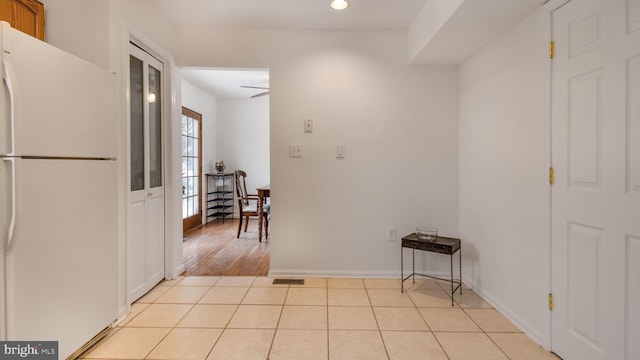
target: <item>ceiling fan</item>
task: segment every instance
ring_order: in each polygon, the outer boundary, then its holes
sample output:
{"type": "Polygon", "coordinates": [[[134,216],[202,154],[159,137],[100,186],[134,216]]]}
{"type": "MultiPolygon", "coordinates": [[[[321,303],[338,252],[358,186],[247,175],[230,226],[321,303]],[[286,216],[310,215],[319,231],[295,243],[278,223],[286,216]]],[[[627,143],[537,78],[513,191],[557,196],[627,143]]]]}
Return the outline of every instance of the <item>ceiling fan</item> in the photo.
{"type": "Polygon", "coordinates": [[[255,98],[257,97],[269,95],[269,87],[265,87],[247,86],[239,86],[243,88],[255,89],[266,90],[266,91],[256,94],[250,97],[251,98],[255,98]]]}

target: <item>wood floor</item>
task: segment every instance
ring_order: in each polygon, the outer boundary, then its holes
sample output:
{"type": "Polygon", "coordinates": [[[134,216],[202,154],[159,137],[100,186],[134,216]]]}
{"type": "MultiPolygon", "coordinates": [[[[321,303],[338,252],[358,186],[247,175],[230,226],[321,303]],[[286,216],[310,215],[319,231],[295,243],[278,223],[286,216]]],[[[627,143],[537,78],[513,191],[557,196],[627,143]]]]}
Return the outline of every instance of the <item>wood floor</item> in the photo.
{"type": "Polygon", "coordinates": [[[236,238],[238,219],[226,219],[223,225],[221,221],[216,220],[198,229],[193,230],[183,235],[186,239],[183,243],[183,253],[185,269],[184,276],[206,276],[238,275],[267,276],[270,262],[269,256],[270,240],[259,242],[257,234],[257,220],[252,218],[249,222],[248,231],[241,233],[240,238],[236,238]]]}

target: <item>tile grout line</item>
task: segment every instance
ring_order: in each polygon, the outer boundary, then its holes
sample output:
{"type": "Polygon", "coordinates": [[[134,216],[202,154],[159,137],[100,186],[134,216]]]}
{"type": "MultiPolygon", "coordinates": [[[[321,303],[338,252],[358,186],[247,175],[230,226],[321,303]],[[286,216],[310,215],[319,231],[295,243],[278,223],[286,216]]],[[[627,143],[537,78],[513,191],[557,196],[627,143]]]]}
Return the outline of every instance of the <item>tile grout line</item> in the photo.
{"type": "Polygon", "coordinates": [[[330,337],[329,310],[329,284],[328,286],[329,281],[327,278],[325,290],[326,288],[326,302],[325,306],[326,310],[327,338],[327,360],[330,360],[330,337]]]}
{"type": "MultiPolygon", "coordinates": [[[[184,320],[189,313],[193,310],[198,303],[204,296],[207,292],[208,293],[220,279],[219,277],[211,286],[200,286],[209,288],[197,299],[192,303],[189,309],[175,324],[159,342],[145,355],[144,359],[147,359],[148,357],[174,330],[179,329],[178,326],[182,320],[184,320]]],[[[207,357],[209,353],[210,353],[222,334],[222,331],[207,354],[207,357]]],[[[179,285],[185,277],[184,276],[181,280],[172,285],[172,288],[176,288],[178,286],[183,286],[179,285]]],[[[189,285],[184,285],[186,287],[189,285]]],[[[153,303],[155,304],[155,300],[153,303]]]]}
{"type": "Polygon", "coordinates": [[[287,288],[286,293],[282,304],[280,313],[277,321],[275,327],[273,337],[272,337],[268,352],[267,353],[267,360],[270,359],[271,355],[271,350],[272,352],[274,341],[275,343],[275,338],[278,333],[279,326],[284,309],[285,304],[288,293],[289,293],[290,285],[287,285],[286,290],[287,288]]]}
{"type": "MultiPolygon", "coordinates": [[[[253,281],[246,291],[243,296],[238,302],[238,304],[224,304],[227,305],[236,305],[235,309],[229,318],[225,325],[220,334],[207,354],[205,360],[209,357],[227,329],[231,321],[237,312],[240,306],[249,292],[255,282],[257,278],[256,276],[253,281]]],[[[214,284],[211,288],[214,288],[217,282],[225,276],[221,276],[214,284]]],[[[209,304],[212,305],[222,305],[220,304],[209,304]]]]}
{"type": "Polygon", "coordinates": [[[383,347],[388,360],[389,358],[390,360],[389,352],[388,348],[381,331],[378,319],[371,300],[369,292],[369,288],[367,287],[365,282],[363,278],[363,283],[365,292],[367,296],[368,301],[375,320],[378,334],[379,335],[382,342],[383,347]]]}
{"type": "Polygon", "coordinates": [[[431,335],[434,339],[438,345],[442,352],[448,360],[451,360],[451,358],[444,348],[443,346],[437,337],[436,334],[431,327],[420,310],[418,309],[420,309],[415,303],[411,297],[408,293],[408,289],[406,292],[408,296],[414,305],[420,316],[427,326],[431,335]]]}
{"type": "MultiPolygon", "coordinates": [[[[238,309],[239,305],[237,305],[233,313],[229,318],[229,320],[225,323],[224,328],[223,328],[218,336],[204,358],[204,360],[206,360],[210,355],[213,350],[220,340],[226,328],[232,317],[238,309]]],[[[200,301],[204,295],[213,289],[215,285],[222,277],[218,277],[218,279],[214,282],[210,288],[198,301],[200,301]]],[[[201,304],[204,305],[206,304],[201,304]]]]}
{"type": "Polygon", "coordinates": [[[474,317],[470,316],[466,309],[462,308],[461,308],[464,313],[481,331],[489,340],[492,344],[494,344],[507,359],[511,359],[506,353],[491,337],[473,318],[474,317]]]}
{"type": "MultiPolygon", "coordinates": [[[[166,339],[173,330],[178,323],[189,313],[194,306],[192,303],[189,309],[181,319],[176,322],[173,327],[169,327],[169,331],[147,352],[143,357],[143,359],[147,359],[150,354],[158,347],[160,343],[166,339]]],[[[157,303],[156,302],[162,295],[155,300],[146,308],[143,311],[153,304],[157,303]]],[[[167,292],[176,287],[177,284],[173,284],[169,290],[167,290],[167,292]]]]}

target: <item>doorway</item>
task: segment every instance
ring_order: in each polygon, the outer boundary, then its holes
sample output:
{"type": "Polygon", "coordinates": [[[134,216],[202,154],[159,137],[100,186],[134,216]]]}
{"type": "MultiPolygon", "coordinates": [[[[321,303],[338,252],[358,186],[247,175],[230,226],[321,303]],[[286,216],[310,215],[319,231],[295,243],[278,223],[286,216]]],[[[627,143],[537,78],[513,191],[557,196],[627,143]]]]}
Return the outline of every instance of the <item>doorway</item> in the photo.
{"type": "Polygon", "coordinates": [[[236,170],[247,171],[247,191],[256,195],[256,188],[270,184],[269,83],[269,71],[263,69],[183,68],[181,72],[182,78],[182,106],[202,115],[202,169],[201,190],[202,228],[197,228],[184,234],[183,255],[186,275],[266,275],[268,271],[270,241],[258,241],[256,217],[250,220],[248,231],[237,237],[238,221],[232,217],[239,215],[234,187],[226,189],[234,199],[224,204],[233,206],[234,215],[222,218],[218,216],[220,210],[215,187],[206,188],[205,173],[217,173],[214,164],[221,160],[225,163],[223,173],[231,174],[236,170]]]}

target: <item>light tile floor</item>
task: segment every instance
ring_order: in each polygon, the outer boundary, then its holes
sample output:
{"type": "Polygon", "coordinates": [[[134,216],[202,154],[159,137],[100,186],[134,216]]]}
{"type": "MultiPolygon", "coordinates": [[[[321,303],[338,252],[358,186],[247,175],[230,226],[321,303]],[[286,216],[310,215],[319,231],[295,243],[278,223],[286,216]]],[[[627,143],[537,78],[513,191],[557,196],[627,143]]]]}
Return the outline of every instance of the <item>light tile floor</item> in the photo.
{"type": "Polygon", "coordinates": [[[447,283],[425,278],[405,282],[405,293],[401,293],[399,279],[305,279],[305,285],[273,285],[270,277],[233,277],[187,277],[161,283],[134,304],[131,313],[107,337],[84,355],[84,359],[179,359],[208,360],[225,359],[259,360],[314,359],[345,360],[406,359],[462,360],[507,359],[515,360],[558,359],[554,354],[544,351],[484,300],[467,288],[453,297],[456,303],[452,308],[447,283]]]}

